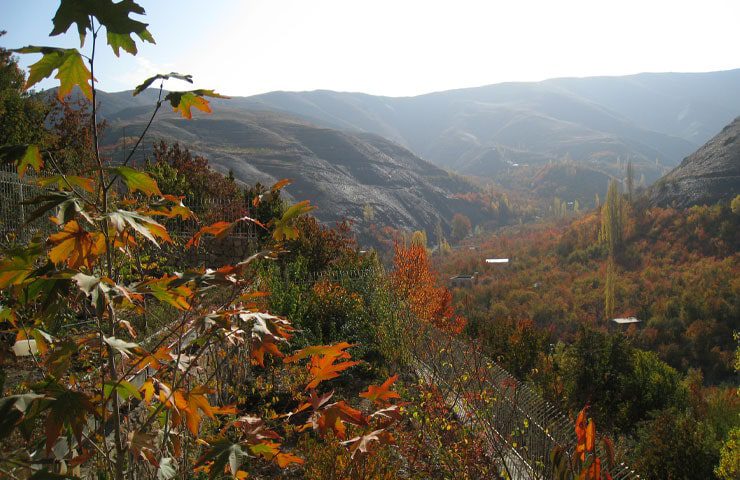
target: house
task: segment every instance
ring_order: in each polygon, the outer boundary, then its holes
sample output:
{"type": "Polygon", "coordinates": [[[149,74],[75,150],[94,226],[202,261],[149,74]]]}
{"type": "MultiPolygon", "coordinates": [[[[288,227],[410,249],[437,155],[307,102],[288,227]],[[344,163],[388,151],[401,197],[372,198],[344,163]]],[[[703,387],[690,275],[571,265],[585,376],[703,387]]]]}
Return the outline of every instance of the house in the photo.
{"type": "Polygon", "coordinates": [[[640,320],[635,317],[627,317],[625,318],[615,318],[611,320],[614,323],[618,325],[626,325],[637,324],[641,323],[641,320],[640,320]]]}
{"type": "Polygon", "coordinates": [[[460,287],[467,288],[477,283],[477,276],[478,272],[471,275],[467,274],[459,274],[449,278],[449,287],[460,287]]]}

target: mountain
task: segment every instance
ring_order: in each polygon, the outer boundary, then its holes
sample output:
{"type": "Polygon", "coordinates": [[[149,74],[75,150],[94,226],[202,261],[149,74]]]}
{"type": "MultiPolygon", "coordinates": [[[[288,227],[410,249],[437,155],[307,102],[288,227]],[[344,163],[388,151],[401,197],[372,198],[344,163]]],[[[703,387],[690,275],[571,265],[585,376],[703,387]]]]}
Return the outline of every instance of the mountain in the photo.
{"type": "Polygon", "coordinates": [[[622,177],[627,158],[632,159],[638,175],[645,175],[647,182],[652,182],[707,140],[724,125],[740,113],[740,73],[740,69],[723,72],[642,74],[618,77],[566,78],[527,83],[506,83],[399,98],[327,91],[299,92],[276,92],[231,100],[242,107],[291,113],[329,127],[370,132],[389,138],[439,166],[463,173],[507,181],[506,173],[523,165],[542,165],[566,158],[599,170],[606,175],[622,177]]]}
{"type": "Polygon", "coordinates": [[[738,117],[718,134],[698,150],[684,159],[681,164],[653,185],[647,193],[652,203],[659,206],[673,206],[677,208],[686,208],[694,205],[711,204],[721,201],[729,201],[740,193],[740,117],[738,117]]]}
{"type": "MultiPolygon", "coordinates": [[[[164,108],[156,118],[144,143],[150,146],[153,140],[178,141],[191,150],[208,158],[212,166],[223,172],[232,171],[235,178],[248,184],[259,182],[269,185],[283,178],[295,180],[285,191],[296,200],[308,199],[320,207],[315,214],[323,221],[330,222],[348,219],[363,223],[363,208],[372,206],[376,224],[432,231],[439,218],[447,231],[453,213],[462,212],[474,218],[478,211],[469,203],[451,196],[477,190],[467,182],[421,159],[405,148],[375,134],[359,132],[347,132],[317,126],[292,116],[280,113],[248,110],[224,103],[214,107],[213,115],[195,115],[192,120],[185,120],[164,108]]],[[[130,92],[100,93],[101,113],[109,124],[103,141],[114,158],[123,156],[124,134],[129,148],[133,143],[133,139],[145,126],[156,100],[145,97],[130,101],[130,92]]],[[[143,160],[148,150],[146,146],[138,159],[143,160]]]]}

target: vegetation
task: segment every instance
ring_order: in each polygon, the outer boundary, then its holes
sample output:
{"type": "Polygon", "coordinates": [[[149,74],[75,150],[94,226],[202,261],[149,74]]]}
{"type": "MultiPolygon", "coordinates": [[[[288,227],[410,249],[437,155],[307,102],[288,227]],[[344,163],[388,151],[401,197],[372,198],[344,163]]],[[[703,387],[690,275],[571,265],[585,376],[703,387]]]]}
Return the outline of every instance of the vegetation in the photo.
{"type": "MultiPolygon", "coordinates": [[[[730,203],[681,211],[646,207],[636,195],[632,161],[626,165],[626,194],[611,180],[603,206],[581,215],[580,203],[554,198],[549,208],[556,223],[511,227],[537,216],[535,204],[489,186],[448,199],[461,210],[449,217],[451,248],[440,216],[429,239],[424,229],[409,232],[375,224],[375,207],[364,205],[360,230],[387,251],[362,250],[349,220],[326,226],[310,215],[315,207],[306,200],[291,204],[280,194],[292,180],[246,186],[211,169],[208,160],[178,143],[158,142],[140,169],[132,162],[150,126],[122,162],[114,163],[98,143],[106,124],[97,118],[96,55],[104,34],[114,53],[137,54],[137,41],[154,43],[147,24],[130,17],[145,12],[135,1],[61,2],[53,20],[55,37],[76,26],[81,49],[30,46],[0,54],[0,161],[15,166],[18,180],[37,182],[43,193],[25,203],[33,207],[29,221],[48,221],[48,228],[26,238],[5,237],[0,252],[0,323],[7,346],[0,357],[0,476],[11,478],[51,479],[66,478],[280,478],[342,479],[511,478],[513,451],[526,454],[538,448],[529,433],[542,426],[503,415],[507,392],[531,392],[493,363],[497,362],[571,415],[576,442],[525,460],[555,479],[605,480],[616,461],[628,461],[647,478],[737,478],[739,466],[740,399],[736,381],[740,361],[739,196],[730,203]],[[478,282],[452,291],[440,284],[440,276],[483,270],[478,282]],[[28,90],[52,74],[60,81],[55,99],[28,90]],[[42,55],[24,78],[12,53],[42,55]],[[637,316],[641,324],[625,327],[612,323],[614,316],[637,316]],[[511,265],[485,265],[484,257],[511,257],[511,265]],[[507,226],[503,232],[483,237],[482,229],[507,226]],[[246,244],[252,255],[243,255],[236,246],[246,244]]],[[[209,98],[224,98],[212,90],[164,91],[165,82],[193,82],[189,75],[170,73],[151,76],[134,90],[159,89],[148,126],[165,103],[186,120],[197,110],[210,113],[209,98]]]]}
{"type": "Polygon", "coordinates": [[[650,478],[712,478],[721,475],[720,450],[724,453],[723,465],[733,465],[732,429],[737,428],[740,411],[736,385],[734,331],[740,330],[738,240],[739,217],[728,205],[698,206],[685,211],[644,207],[637,198],[631,206],[612,183],[602,210],[581,215],[567,224],[518,227],[503,234],[480,237],[473,242],[476,250],[460,249],[438,261],[443,276],[468,271],[483,271],[477,285],[453,291],[455,303],[468,319],[467,334],[480,341],[484,350],[522,378],[530,378],[546,398],[574,413],[588,403],[595,421],[618,438],[617,451],[628,451],[629,461],[650,478]],[[483,265],[483,258],[502,255],[513,259],[509,267],[483,265]],[[615,317],[636,316],[642,323],[625,328],[608,320],[615,317]],[[679,461],[672,452],[694,452],[679,461]]]}

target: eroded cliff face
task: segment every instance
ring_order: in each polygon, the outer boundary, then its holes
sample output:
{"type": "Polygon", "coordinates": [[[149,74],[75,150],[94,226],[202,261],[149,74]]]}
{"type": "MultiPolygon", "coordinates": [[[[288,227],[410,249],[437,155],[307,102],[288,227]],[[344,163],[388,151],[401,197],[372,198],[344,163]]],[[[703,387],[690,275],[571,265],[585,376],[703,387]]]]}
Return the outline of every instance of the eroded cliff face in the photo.
{"type": "Polygon", "coordinates": [[[672,206],[678,208],[686,208],[694,205],[707,204],[730,200],[740,193],[740,117],[738,117],[717,135],[698,150],[683,160],[681,164],[653,185],[648,192],[651,203],[658,206],[672,206]]]}

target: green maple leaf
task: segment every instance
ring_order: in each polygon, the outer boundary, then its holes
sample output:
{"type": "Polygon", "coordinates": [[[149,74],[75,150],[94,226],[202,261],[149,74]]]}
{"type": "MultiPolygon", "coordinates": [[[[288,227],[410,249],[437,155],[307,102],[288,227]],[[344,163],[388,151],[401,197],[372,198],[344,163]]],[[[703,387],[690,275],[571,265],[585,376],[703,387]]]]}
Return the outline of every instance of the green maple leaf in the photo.
{"type": "Polygon", "coordinates": [[[274,221],[274,225],[273,238],[278,241],[287,240],[293,240],[298,238],[299,234],[298,230],[293,224],[295,219],[315,209],[317,207],[310,205],[309,200],[304,200],[293,205],[287,210],[285,212],[281,218],[274,221]]]}
{"type": "Polygon", "coordinates": [[[174,72],[167,74],[158,74],[148,78],[141,84],[135,88],[132,96],[136,96],[146,89],[155,81],[159,79],[166,80],[173,78],[185,81],[192,84],[192,75],[181,74],[174,72]]]}
{"type": "Polygon", "coordinates": [[[115,167],[110,169],[111,172],[121,177],[128,188],[131,192],[140,191],[148,196],[155,195],[162,195],[155,180],[150,177],[147,173],[139,171],[130,167],[120,166],[122,167],[115,167]]]}
{"type": "Polygon", "coordinates": [[[40,171],[43,165],[43,161],[39,149],[37,145],[9,145],[0,147],[0,163],[12,163],[16,164],[19,178],[23,178],[24,175],[29,166],[34,168],[36,172],[40,171]]]}
{"type": "Polygon", "coordinates": [[[62,0],[53,20],[54,27],[50,35],[58,35],[66,32],[72,25],[76,24],[80,39],[80,46],[84,45],[87,30],[92,30],[91,16],[96,18],[100,25],[106,27],[108,43],[118,57],[121,48],[134,56],[137,52],[136,44],[130,34],[135,34],[143,41],[155,43],[151,34],[147,29],[147,24],[130,18],[129,15],[134,14],[142,15],[146,13],[142,7],[132,0],[125,0],[115,3],[111,0],[62,0]]]}
{"type": "Polygon", "coordinates": [[[22,54],[39,53],[43,55],[41,59],[29,67],[29,76],[24,88],[28,89],[43,79],[51,76],[53,72],[57,69],[56,79],[60,80],[60,86],[57,93],[58,99],[63,100],[72,90],[76,84],[88,99],[92,100],[92,89],[90,83],[92,79],[91,73],[85,65],[80,52],[76,49],[65,49],[50,47],[27,46],[22,48],[13,50],[13,52],[22,54]]]}

